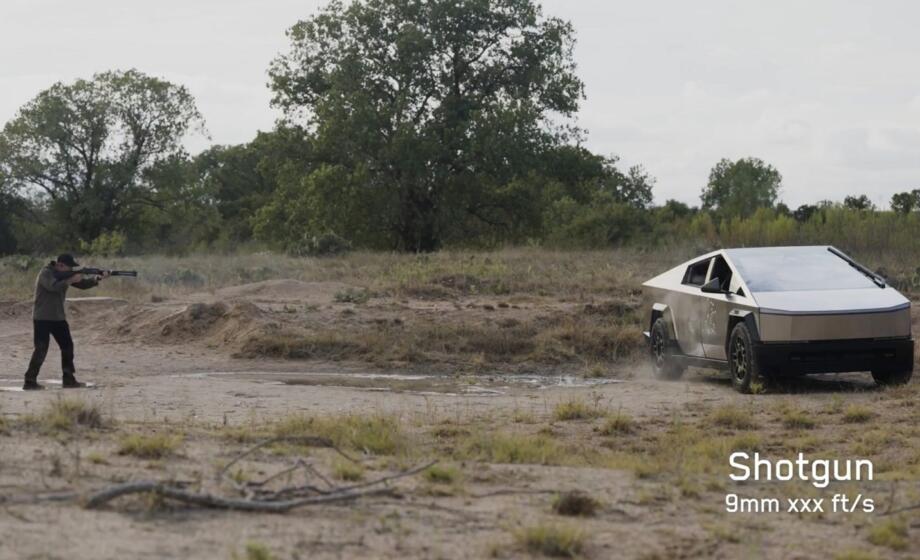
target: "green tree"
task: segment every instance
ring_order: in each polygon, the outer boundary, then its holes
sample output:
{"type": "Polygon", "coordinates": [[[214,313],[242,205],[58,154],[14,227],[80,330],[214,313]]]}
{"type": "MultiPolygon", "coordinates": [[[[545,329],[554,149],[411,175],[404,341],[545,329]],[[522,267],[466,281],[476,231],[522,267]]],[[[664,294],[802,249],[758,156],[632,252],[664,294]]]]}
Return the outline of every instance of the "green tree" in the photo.
{"type": "Polygon", "coordinates": [[[78,80],[72,84],[56,83],[22,107],[0,134],[0,172],[6,175],[16,191],[39,199],[50,211],[54,230],[89,241],[106,232],[116,231],[129,225],[143,206],[157,206],[156,186],[144,181],[144,171],[183,152],[181,141],[190,128],[197,125],[203,130],[203,122],[192,97],[186,88],[132,70],[97,74],[90,80],[78,80]]]}
{"type": "Polygon", "coordinates": [[[874,210],[875,206],[868,197],[867,195],[863,194],[864,195],[852,196],[846,196],[843,203],[844,207],[852,210],[863,211],[874,210]]]}
{"type": "Polygon", "coordinates": [[[701,197],[703,209],[717,210],[724,215],[746,217],[750,216],[759,208],[774,208],[781,187],[782,177],[774,167],[757,158],[744,158],[734,162],[724,158],[712,168],[707,186],[703,190],[701,197]]]}
{"type": "Polygon", "coordinates": [[[363,245],[419,251],[435,250],[448,240],[464,240],[471,230],[513,231],[519,214],[532,215],[530,209],[515,206],[541,197],[521,196],[521,180],[540,166],[547,151],[564,143],[578,131],[558,124],[576,113],[584,86],[575,74],[573,27],[560,19],[544,17],[534,0],[360,0],[347,4],[335,0],[316,15],[293,26],[288,32],[292,48],[273,62],[269,71],[275,106],[281,107],[292,121],[301,120],[313,135],[317,166],[307,178],[289,182],[259,216],[257,231],[268,232],[270,220],[280,220],[299,235],[335,231],[363,245]]]}
{"type": "Polygon", "coordinates": [[[14,235],[12,219],[18,208],[19,202],[15,196],[11,191],[9,184],[1,169],[0,171],[0,255],[9,254],[15,252],[17,248],[17,241],[14,235]]]}
{"type": "Polygon", "coordinates": [[[792,215],[797,222],[806,222],[819,210],[818,206],[814,205],[805,204],[798,207],[792,214],[792,215]]]}
{"type": "Polygon", "coordinates": [[[897,213],[903,214],[907,214],[915,210],[920,210],[920,189],[915,189],[909,192],[896,193],[892,197],[890,205],[892,210],[897,213]]]}

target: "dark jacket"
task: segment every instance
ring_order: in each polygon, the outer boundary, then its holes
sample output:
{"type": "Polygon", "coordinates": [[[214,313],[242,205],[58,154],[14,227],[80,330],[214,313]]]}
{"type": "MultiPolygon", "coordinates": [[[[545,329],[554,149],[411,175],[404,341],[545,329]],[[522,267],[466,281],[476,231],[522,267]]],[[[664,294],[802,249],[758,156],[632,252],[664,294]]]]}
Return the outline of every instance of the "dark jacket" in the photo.
{"type": "Polygon", "coordinates": [[[62,321],[66,320],[64,304],[68,287],[73,286],[80,289],[88,289],[94,287],[99,283],[95,280],[88,278],[74,284],[69,284],[68,280],[55,280],[53,262],[42,269],[38,275],[36,282],[33,309],[33,320],[56,321],[62,321]]]}

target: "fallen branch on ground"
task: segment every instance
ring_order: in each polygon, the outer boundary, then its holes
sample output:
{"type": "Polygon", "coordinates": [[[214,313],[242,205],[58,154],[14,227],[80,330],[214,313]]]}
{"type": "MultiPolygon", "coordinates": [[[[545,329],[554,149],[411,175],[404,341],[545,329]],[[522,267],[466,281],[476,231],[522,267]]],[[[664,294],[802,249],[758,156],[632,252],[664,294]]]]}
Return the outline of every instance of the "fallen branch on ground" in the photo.
{"type": "Polygon", "coordinates": [[[96,509],[117,498],[127,495],[143,493],[152,493],[161,497],[193,505],[209,508],[252,512],[283,513],[299,507],[348,501],[365,496],[394,493],[395,489],[387,485],[390,481],[414,475],[434,465],[437,461],[432,461],[423,465],[359,485],[335,488],[323,494],[293,499],[260,499],[230,498],[211,494],[191,492],[165,482],[149,481],[142,481],[120,484],[100,491],[92,495],[85,503],[87,509],[96,509]]]}

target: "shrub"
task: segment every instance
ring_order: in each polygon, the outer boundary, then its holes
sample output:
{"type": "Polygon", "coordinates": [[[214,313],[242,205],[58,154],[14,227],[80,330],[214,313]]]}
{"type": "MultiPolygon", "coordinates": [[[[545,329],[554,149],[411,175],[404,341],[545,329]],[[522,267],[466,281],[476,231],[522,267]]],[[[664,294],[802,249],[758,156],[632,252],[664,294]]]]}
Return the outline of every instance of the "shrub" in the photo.
{"type": "Polygon", "coordinates": [[[579,492],[567,492],[556,497],[552,506],[554,512],[560,515],[588,517],[594,516],[600,506],[599,502],[585,493],[579,492]]]}
{"type": "Polygon", "coordinates": [[[126,235],[120,232],[114,231],[115,232],[103,233],[89,243],[82,240],[80,242],[80,251],[85,254],[89,255],[106,257],[113,256],[124,256],[127,239],[126,235]]]}
{"type": "Polygon", "coordinates": [[[350,251],[352,247],[350,242],[334,233],[329,232],[324,234],[311,236],[306,235],[298,241],[291,243],[288,247],[287,251],[291,256],[300,257],[312,256],[318,257],[342,255],[350,251]]]}

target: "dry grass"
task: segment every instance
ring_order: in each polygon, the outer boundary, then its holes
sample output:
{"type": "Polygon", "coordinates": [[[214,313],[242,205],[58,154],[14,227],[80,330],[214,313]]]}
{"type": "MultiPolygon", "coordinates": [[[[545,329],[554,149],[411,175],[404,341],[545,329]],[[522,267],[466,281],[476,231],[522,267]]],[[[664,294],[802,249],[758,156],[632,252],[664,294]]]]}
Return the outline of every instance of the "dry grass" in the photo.
{"type": "Polygon", "coordinates": [[[584,532],[574,527],[562,525],[538,524],[515,531],[514,535],[516,541],[521,548],[531,554],[539,554],[547,557],[566,558],[575,558],[581,555],[585,547],[586,536],[584,532]]]}
{"type": "Polygon", "coordinates": [[[871,527],[868,537],[868,541],[874,545],[886,547],[893,550],[902,551],[908,549],[908,530],[906,522],[901,519],[893,519],[877,523],[871,527]]]}
{"type": "Polygon", "coordinates": [[[872,419],[876,414],[870,409],[866,407],[854,404],[847,406],[843,413],[842,420],[846,423],[865,423],[872,419]]]}
{"type": "Polygon", "coordinates": [[[462,472],[456,466],[450,465],[434,465],[423,472],[423,478],[430,483],[439,484],[444,484],[448,485],[458,483],[462,478],[462,472]]]}
{"type": "MultiPolygon", "coordinates": [[[[448,250],[432,254],[399,254],[356,251],[341,256],[322,258],[297,258],[267,252],[234,254],[231,259],[222,254],[197,254],[179,257],[155,255],[116,258],[88,257],[84,261],[93,266],[139,270],[138,279],[108,281],[99,293],[141,302],[151,301],[151,296],[168,299],[193,293],[266,280],[285,278],[311,282],[340,281],[370,292],[408,296],[449,298],[464,295],[501,295],[512,301],[517,293],[544,296],[580,294],[613,295],[627,292],[649,277],[649,272],[663,270],[696,254],[692,248],[647,252],[628,248],[590,251],[561,251],[536,248],[510,248],[493,251],[448,250]]],[[[35,277],[47,259],[16,256],[0,258],[0,299],[27,299],[31,294],[35,277]]]]}
{"type": "Polygon", "coordinates": [[[280,437],[316,436],[329,438],[338,446],[376,455],[392,455],[409,451],[409,441],[400,421],[396,416],[379,414],[367,415],[353,414],[333,417],[313,417],[302,415],[292,415],[272,425],[273,435],[280,437]]]}
{"type": "Polygon", "coordinates": [[[343,458],[338,458],[333,464],[332,472],[334,477],[339,480],[354,482],[362,480],[365,474],[365,469],[361,464],[346,460],[343,458]]]}
{"type": "Polygon", "coordinates": [[[600,433],[603,435],[610,436],[620,434],[632,434],[636,429],[636,423],[630,416],[618,412],[618,413],[609,417],[600,429],[600,433]]]}
{"type": "Polygon", "coordinates": [[[602,415],[602,413],[597,406],[591,404],[579,397],[571,397],[560,402],[554,407],[553,416],[557,421],[564,421],[590,419],[596,418],[602,415]]]}
{"type": "Polygon", "coordinates": [[[235,551],[232,556],[233,560],[273,560],[276,558],[267,546],[261,543],[253,541],[251,541],[245,544],[243,555],[239,555],[235,551]]]}
{"type": "Polygon", "coordinates": [[[249,358],[268,357],[288,359],[316,359],[338,361],[359,359],[373,363],[454,364],[468,365],[544,363],[548,364],[575,363],[585,358],[610,362],[634,355],[645,344],[640,329],[636,324],[624,324],[616,317],[574,317],[558,313],[548,318],[522,320],[512,328],[474,317],[442,317],[437,320],[427,317],[417,317],[395,324],[351,325],[347,328],[330,328],[308,331],[288,331],[252,335],[244,343],[237,356],[249,358]]]}
{"type": "Polygon", "coordinates": [[[78,398],[59,398],[52,401],[37,415],[28,415],[23,418],[23,423],[28,426],[36,426],[45,433],[74,432],[85,430],[95,430],[104,428],[106,423],[98,406],[78,398]]]}
{"type": "Polygon", "coordinates": [[[814,429],[817,425],[817,421],[811,413],[804,411],[793,406],[783,405],[780,411],[782,423],[785,428],[793,430],[805,430],[814,429]]]}
{"type": "Polygon", "coordinates": [[[749,430],[757,427],[750,412],[739,407],[730,405],[726,405],[713,410],[710,415],[710,420],[715,426],[738,430],[749,430]]]}
{"type": "Polygon", "coordinates": [[[165,434],[130,434],[121,438],[118,449],[118,454],[131,456],[143,459],[162,459],[174,455],[178,448],[182,442],[182,438],[178,436],[165,434]]]}
{"type": "Polygon", "coordinates": [[[505,432],[488,431],[474,434],[467,438],[454,450],[454,454],[457,459],[469,459],[495,463],[556,465],[569,464],[580,459],[577,455],[573,455],[552,438],[545,435],[512,434],[505,432]]]}

